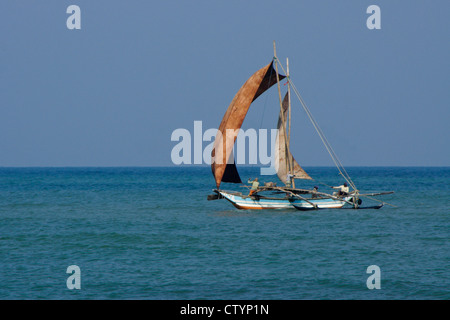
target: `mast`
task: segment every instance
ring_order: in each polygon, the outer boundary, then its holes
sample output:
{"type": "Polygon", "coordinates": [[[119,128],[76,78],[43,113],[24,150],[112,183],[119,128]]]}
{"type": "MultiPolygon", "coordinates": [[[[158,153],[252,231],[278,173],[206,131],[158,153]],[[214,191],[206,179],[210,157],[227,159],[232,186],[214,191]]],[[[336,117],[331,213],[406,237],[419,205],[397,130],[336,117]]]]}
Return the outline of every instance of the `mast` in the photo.
{"type": "MultiPolygon", "coordinates": [[[[278,59],[276,53],[276,45],[274,40],[273,42],[274,52],[274,56],[276,73],[278,90],[279,100],[280,106],[280,110],[282,117],[282,129],[286,135],[286,126],[283,107],[282,104],[281,91],[279,78],[278,71],[278,59]]],[[[289,162],[287,158],[285,160],[287,163],[288,171],[290,175],[292,172],[291,160],[289,162]]],[[[286,152],[286,155],[289,151],[289,140],[285,138],[285,147],[288,152],[286,152]]]]}
{"type": "MultiPolygon", "coordinates": [[[[287,57],[286,59],[287,68],[287,72],[286,76],[288,81],[288,119],[288,130],[287,141],[287,145],[290,146],[290,142],[291,124],[291,108],[290,87],[290,82],[289,65],[289,61],[287,57]]],[[[288,157],[289,155],[289,166],[290,170],[294,171],[293,168],[293,157],[292,153],[289,152],[288,157]]],[[[292,186],[295,190],[295,178],[293,178],[292,181],[292,186]]]]}

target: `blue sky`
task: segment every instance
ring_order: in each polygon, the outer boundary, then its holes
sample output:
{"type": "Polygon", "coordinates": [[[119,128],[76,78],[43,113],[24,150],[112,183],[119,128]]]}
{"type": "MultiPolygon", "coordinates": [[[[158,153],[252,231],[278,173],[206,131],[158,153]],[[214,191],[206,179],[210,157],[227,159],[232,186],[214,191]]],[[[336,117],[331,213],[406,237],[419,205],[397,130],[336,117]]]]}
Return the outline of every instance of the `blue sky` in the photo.
{"type": "MultiPolygon", "coordinates": [[[[0,166],[151,166],[172,165],[170,154],[176,142],[171,141],[171,134],[177,127],[193,131],[194,120],[202,120],[204,129],[217,128],[225,111],[238,89],[253,72],[270,62],[273,56],[272,42],[276,40],[278,56],[283,63],[288,56],[292,79],[344,166],[449,166],[450,34],[448,23],[450,1],[363,0],[327,1],[142,1],[81,1],[8,1],[0,2],[0,166]],[[81,8],[81,30],[68,30],[66,8],[73,3],[81,8]],[[368,30],[366,8],[373,3],[381,8],[381,30],[368,30]]],[[[334,165],[297,102],[293,101],[293,114],[296,119],[292,147],[293,154],[302,166],[334,165]]],[[[249,112],[243,128],[268,128],[276,126],[277,94],[275,86],[271,93],[260,97],[249,112]]]]}

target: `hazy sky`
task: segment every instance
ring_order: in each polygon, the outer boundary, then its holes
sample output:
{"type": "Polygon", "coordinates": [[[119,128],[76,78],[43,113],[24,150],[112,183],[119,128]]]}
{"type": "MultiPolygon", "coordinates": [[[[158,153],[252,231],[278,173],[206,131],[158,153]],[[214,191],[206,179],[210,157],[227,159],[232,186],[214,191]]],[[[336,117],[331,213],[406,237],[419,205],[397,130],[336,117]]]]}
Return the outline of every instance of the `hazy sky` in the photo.
{"type": "MultiPolygon", "coordinates": [[[[139,166],[172,165],[171,150],[178,143],[171,141],[171,133],[179,127],[193,132],[194,120],[202,121],[204,130],[217,127],[234,95],[251,74],[271,61],[273,54],[273,40],[277,42],[277,53],[283,63],[288,56],[293,81],[339,157],[345,166],[450,166],[450,77],[450,30],[449,23],[450,1],[372,0],[214,1],[136,1],[84,1],[80,0],[62,1],[2,0],[0,6],[0,166],[139,166]],[[381,10],[381,30],[369,30],[366,25],[368,5],[377,4],[381,10]],[[81,8],[81,30],[69,30],[66,25],[68,6],[75,4],[81,8]]],[[[293,98],[294,129],[292,151],[299,163],[305,166],[333,164],[299,105],[293,98]]],[[[278,111],[276,86],[252,105],[243,128],[274,128],[278,111]]]]}

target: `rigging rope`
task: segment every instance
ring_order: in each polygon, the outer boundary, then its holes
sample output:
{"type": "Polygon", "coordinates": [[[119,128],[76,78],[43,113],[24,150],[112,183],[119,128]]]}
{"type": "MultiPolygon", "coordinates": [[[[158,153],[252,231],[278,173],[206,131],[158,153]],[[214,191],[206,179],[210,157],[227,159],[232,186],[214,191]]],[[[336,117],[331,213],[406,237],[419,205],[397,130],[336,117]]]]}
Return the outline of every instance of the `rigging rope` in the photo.
{"type": "MultiPolygon", "coordinates": [[[[325,136],[323,132],[309,110],[301,96],[299,92],[292,81],[292,80],[289,76],[288,80],[296,95],[314,127],[325,147],[326,148],[339,172],[354,190],[358,191],[355,185],[339,159],[331,146],[325,136]]],[[[286,72],[281,63],[278,62],[278,59],[276,59],[276,63],[278,63],[286,74],[286,72]]]]}
{"type": "MultiPolygon", "coordinates": [[[[262,128],[262,124],[264,119],[264,116],[268,100],[268,95],[266,95],[265,98],[264,106],[263,107],[263,111],[261,115],[260,125],[259,128],[260,129],[262,128]]],[[[272,76],[272,74],[273,68],[271,68],[269,76],[269,80],[272,76]]],[[[266,90],[270,88],[270,82],[268,82],[266,90]]]]}

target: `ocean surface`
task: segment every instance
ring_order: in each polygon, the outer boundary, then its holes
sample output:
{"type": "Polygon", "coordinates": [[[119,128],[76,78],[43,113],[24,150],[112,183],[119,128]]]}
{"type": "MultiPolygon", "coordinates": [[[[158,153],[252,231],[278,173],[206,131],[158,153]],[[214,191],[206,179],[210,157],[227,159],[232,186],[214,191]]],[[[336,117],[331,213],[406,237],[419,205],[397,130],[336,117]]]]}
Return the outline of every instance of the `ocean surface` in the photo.
{"type": "MultiPolygon", "coordinates": [[[[214,186],[214,180],[209,167],[148,168],[0,168],[0,299],[135,299],[182,300],[187,299],[256,300],[339,299],[450,299],[450,249],[449,245],[450,197],[450,168],[370,167],[347,168],[348,172],[361,191],[395,191],[395,194],[378,197],[389,204],[378,210],[325,210],[304,212],[293,210],[239,211],[225,200],[206,201],[214,186]],[[73,265],[79,266],[80,289],[68,289],[67,279],[73,275],[66,270],[73,265]],[[379,266],[379,289],[369,289],[367,283],[372,274],[366,270],[373,265],[379,266]]],[[[317,180],[305,182],[301,187],[310,188],[317,184],[320,191],[332,191],[325,186],[343,183],[334,168],[305,168],[317,180]]],[[[243,181],[258,176],[259,168],[246,167],[239,170],[243,181]]],[[[238,185],[224,184],[223,189],[247,190],[238,185]]],[[[261,181],[275,181],[275,176],[262,176],[261,181]]],[[[378,203],[367,199],[363,205],[378,203]]]]}

